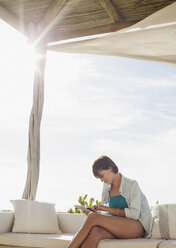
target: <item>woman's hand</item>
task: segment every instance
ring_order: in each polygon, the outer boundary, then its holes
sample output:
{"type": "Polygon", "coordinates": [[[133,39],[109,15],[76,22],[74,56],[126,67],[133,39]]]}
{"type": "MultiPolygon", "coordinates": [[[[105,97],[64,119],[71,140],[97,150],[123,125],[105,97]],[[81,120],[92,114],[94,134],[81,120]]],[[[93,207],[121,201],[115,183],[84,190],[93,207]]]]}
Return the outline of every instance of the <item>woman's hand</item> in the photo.
{"type": "Polygon", "coordinates": [[[86,215],[87,217],[89,213],[90,212],[85,211],[82,211],[82,213],[86,215]]]}
{"type": "Polygon", "coordinates": [[[108,211],[109,207],[108,207],[101,205],[95,205],[93,209],[96,211],[108,211]]]}
{"type": "Polygon", "coordinates": [[[87,211],[82,211],[82,213],[86,214],[88,217],[89,213],[94,212],[95,212],[94,207],[87,207],[88,210],[93,210],[91,212],[87,211]]]}

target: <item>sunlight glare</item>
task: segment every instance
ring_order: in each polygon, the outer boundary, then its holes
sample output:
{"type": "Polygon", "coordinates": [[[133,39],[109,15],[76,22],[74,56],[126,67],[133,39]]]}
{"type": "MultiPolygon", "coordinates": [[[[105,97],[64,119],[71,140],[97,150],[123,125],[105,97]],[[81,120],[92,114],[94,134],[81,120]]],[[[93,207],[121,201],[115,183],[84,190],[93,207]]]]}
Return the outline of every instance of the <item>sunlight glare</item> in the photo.
{"type": "Polygon", "coordinates": [[[35,66],[36,58],[36,53],[34,50],[32,45],[28,42],[27,38],[22,35],[9,25],[4,22],[0,20],[1,34],[2,32],[1,41],[0,52],[2,60],[0,60],[0,66],[2,62],[3,66],[4,65],[4,61],[8,66],[9,62],[13,67],[21,66],[21,73],[22,73],[26,74],[26,70],[30,70],[30,72],[34,70],[35,66]],[[9,58],[10,56],[11,60],[6,61],[6,58],[9,58]]]}

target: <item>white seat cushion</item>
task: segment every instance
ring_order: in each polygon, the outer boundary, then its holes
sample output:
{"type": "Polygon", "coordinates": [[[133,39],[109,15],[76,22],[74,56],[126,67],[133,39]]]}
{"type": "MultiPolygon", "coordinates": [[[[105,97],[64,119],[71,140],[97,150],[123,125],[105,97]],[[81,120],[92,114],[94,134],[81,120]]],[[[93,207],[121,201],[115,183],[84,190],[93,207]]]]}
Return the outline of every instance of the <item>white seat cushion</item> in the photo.
{"type": "Polygon", "coordinates": [[[64,248],[67,246],[74,236],[75,235],[69,234],[65,234],[67,233],[61,234],[40,234],[14,233],[1,233],[0,236],[0,244],[6,245],[19,246],[27,247],[50,248],[64,248]]]}
{"type": "Polygon", "coordinates": [[[162,248],[176,248],[176,240],[166,240],[168,241],[163,241],[159,246],[159,248],[161,247],[162,248]]]}
{"type": "MultiPolygon", "coordinates": [[[[35,234],[7,233],[3,233],[1,234],[0,235],[0,244],[6,245],[21,246],[25,247],[50,248],[65,248],[73,238],[74,236],[75,235],[66,233],[58,234],[35,234]]],[[[111,240],[103,240],[99,242],[98,248],[141,248],[157,248],[158,246],[162,241],[162,240],[140,239],[117,239],[111,240]]]]}
{"type": "Polygon", "coordinates": [[[103,240],[99,242],[98,248],[157,248],[159,243],[163,241],[161,240],[154,240],[142,238],[138,239],[109,239],[103,240]]]}

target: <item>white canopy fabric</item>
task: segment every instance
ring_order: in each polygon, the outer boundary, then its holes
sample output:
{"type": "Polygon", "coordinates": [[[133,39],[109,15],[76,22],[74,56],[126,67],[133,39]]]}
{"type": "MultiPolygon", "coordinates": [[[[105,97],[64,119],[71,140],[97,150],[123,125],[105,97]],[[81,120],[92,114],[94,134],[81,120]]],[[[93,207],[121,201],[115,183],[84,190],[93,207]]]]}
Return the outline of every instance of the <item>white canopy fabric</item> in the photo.
{"type": "Polygon", "coordinates": [[[75,53],[83,53],[92,54],[107,55],[125,57],[137,59],[146,60],[176,65],[176,2],[158,11],[134,25],[128,28],[115,32],[103,37],[94,39],[62,44],[50,45],[47,49],[60,52],[75,53]]]}
{"type": "Polygon", "coordinates": [[[44,100],[44,74],[46,59],[46,48],[41,46],[36,60],[36,65],[34,78],[33,95],[33,104],[30,117],[29,128],[29,133],[28,156],[27,158],[28,162],[28,169],[25,187],[23,193],[22,198],[25,199],[35,200],[36,196],[38,183],[39,179],[40,161],[40,127],[42,115],[44,100]]]}

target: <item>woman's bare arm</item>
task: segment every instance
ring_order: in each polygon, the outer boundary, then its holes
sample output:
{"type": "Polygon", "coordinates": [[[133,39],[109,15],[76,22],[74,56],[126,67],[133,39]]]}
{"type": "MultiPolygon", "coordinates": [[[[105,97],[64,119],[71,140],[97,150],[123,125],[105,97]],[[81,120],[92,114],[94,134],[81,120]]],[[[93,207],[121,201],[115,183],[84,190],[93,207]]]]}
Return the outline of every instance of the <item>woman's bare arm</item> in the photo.
{"type": "Polygon", "coordinates": [[[123,209],[111,208],[110,208],[106,206],[100,205],[95,205],[94,208],[94,210],[99,211],[104,211],[117,215],[123,217],[127,217],[125,215],[125,211],[123,209]]]}

